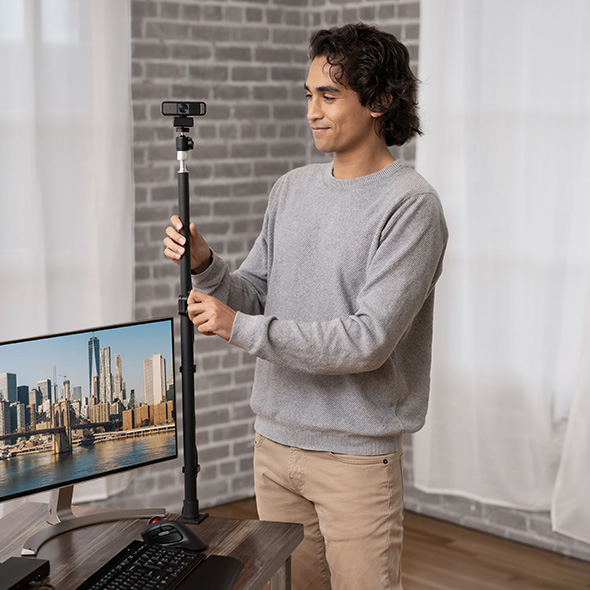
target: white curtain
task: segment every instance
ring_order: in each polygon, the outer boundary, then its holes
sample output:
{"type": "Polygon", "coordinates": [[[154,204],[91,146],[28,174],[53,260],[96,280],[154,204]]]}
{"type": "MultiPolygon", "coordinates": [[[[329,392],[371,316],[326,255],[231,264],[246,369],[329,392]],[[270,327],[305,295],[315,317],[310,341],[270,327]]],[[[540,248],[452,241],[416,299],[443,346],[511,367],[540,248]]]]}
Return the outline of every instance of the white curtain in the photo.
{"type": "Polygon", "coordinates": [[[584,0],[565,0],[557,5],[549,0],[422,0],[419,75],[423,83],[420,101],[426,135],[418,141],[417,168],[440,191],[450,228],[450,241],[443,275],[437,292],[431,402],[425,428],[414,437],[415,486],[425,492],[456,494],[487,503],[530,510],[552,509],[554,527],[558,531],[590,542],[590,419],[590,230],[590,4],[584,0]]]}
{"type": "MultiPolygon", "coordinates": [[[[129,321],[133,318],[133,200],[129,71],[130,65],[130,17],[128,0],[0,0],[0,341],[129,321]]],[[[104,496],[113,482],[88,485],[92,496],[104,496]]]]}

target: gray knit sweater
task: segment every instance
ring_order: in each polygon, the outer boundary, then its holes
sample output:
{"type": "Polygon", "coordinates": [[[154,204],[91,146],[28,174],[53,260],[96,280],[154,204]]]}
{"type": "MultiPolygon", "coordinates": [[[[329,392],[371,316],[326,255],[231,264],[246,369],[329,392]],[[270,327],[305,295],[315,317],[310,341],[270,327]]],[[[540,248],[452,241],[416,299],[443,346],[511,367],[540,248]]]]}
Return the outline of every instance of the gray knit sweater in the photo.
{"type": "Polygon", "coordinates": [[[272,189],[261,233],[240,269],[232,274],[217,254],[209,268],[193,278],[194,286],[238,310],[230,342],[258,358],[251,402],[256,417],[255,430],[276,442],[301,448],[351,454],[372,455],[393,452],[401,447],[401,434],[422,428],[427,408],[430,376],[434,286],[441,272],[447,233],[441,204],[434,190],[418,173],[398,160],[376,174],[348,180],[334,179],[331,164],[312,164],[292,171],[280,178],[272,189]]]}

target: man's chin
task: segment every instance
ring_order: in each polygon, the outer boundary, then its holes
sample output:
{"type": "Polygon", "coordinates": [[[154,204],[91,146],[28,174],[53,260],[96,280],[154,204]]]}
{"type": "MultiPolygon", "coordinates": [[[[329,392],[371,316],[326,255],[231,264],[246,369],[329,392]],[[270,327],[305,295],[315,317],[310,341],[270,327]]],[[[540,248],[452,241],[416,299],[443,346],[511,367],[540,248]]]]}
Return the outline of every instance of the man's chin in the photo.
{"type": "Polygon", "coordinates": [[[333,147],[321,142],[315,141],[315,146],[318,151],[324,153],[329,154],[334,152],[333,147]]]}

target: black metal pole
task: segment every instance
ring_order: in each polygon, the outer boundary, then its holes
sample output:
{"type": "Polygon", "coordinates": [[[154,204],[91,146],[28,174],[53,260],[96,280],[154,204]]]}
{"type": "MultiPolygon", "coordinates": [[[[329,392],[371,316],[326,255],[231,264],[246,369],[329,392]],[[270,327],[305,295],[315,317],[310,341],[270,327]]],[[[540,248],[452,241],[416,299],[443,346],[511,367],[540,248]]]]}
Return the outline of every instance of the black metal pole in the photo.
{"type": "Polygon", "coordinates": [[[178,175],[179,216],[183,226],[180,233],[185,237],[185,253],[180,260],[181,293],[178,302],[178,309],[181,325],[181,367],[183,423],[184,482],[185,494],[181,518],[185,522],[200,523],[207,515],[199,512],[199,502],[197,496],[197,478],[199,470],[196,440],[196,420],[195,416],[194,383],[196,368],[194,357],[194,327],[188,316],[187,309],[187,300],[192,287],[191,276],[190,219],[189,175],[186,165],[189,150],[193,147],[192,139],[183,133],[188,129],[179,127],[180,135],[176,138],[177,158],[180,164],[178,175]]]}

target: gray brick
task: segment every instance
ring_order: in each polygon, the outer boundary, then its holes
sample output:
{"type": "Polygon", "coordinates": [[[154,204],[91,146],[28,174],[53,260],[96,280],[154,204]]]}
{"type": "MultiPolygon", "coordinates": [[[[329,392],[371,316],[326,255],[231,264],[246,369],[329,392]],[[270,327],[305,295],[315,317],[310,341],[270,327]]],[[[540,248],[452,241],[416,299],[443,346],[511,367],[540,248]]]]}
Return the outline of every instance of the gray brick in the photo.
{"type": "Polygon", "coordinates": [[[245,15],[247,22],[262,22],[263,18],[263,13],[262,9],[255,7],[247,7],[245,15]]]}
{"type": "Polygon", "coordinates": [[[280,101],[285,100],[288,96],[288,92],[286,88],[282,85],[266,85],[262,86],[258,86],[253,89],[253,98],[257,100],[268,101],[270,104],[274,101],[280,101]]]}
{"type": "Polygon", "coordinates": [[[398,16],[401,18],[418,19],[420,15],[420,3],[416,1],[408,3],[400,3],[398,7],[398,16]]]}
{"type": "Polygon", "coordinates": [[[215,169],[215,176],[221,178],[228,178],[249,177],[252,173],[252,164],[243,162],[232,162],[230,163],[226,163],[216,164],[215,169]]]}
{"type": "Polygon", "coordinates": [[[260,62],[279,63],[281,62],[286,63],[291,63],[293,59],[293,52],[291,48],[262,46],[263,47],[257,47],[255,51],[255,59],[260,62]]]}
{"type": "Polygon", "coordinates": [[[285,28],[283,29],[273,29],[272,34],[272,41],[279,45],[283,45],[287,44],[291,45],[303,45],[307,43],[307,32],[302,30],[299,28],[285,28]]]}
{"type": "Polygon", "coordinates": [[[153,2],[140,0],[133,0],[131,4],[131,8],[134,18],[139,19],[150,16],[157,16],[157,4],[153,2]]]}
{"type": "Polygon", "coordinates": [[[289,26],[295,26],[300,27],[304,20],[304,15],[299,11],[286,11],[284,15],[284,23],[289,26]]]}
{"type": "Polygon", "coordinates": [[[265,82],[268,78],[268,69],[264,67],[252,66],[244,66],[242,67],[234,67],[232,70],[232,74],[231,79],[236,82],[265,82]]]}
{"type": "Polygon", "coordinates": [[[378,7],[377,14],[377,18],[380,20],[386,20],[393,19],[395,15],[396,7],[393,3],[387,3],[378,7]]]}
{"type": "Polygon", "coordinates": [[[181,60],[206,60],[212,57],[213,53],[211,47],[205,44],[189,43],[170,43],[168,46],[168,52],[170,59],[181,60]]]}
{"type": "Polygon", "coordinates": [[[202,465],[213,461],[217,461],[221,459],[227,459],[230,455],[230,448],[229,444],[221,444],[221,445],[202,447],[199,451],[199,463],[202,465]]]}
{"type": "Polygon", "coordinates": [[[152,259],[153,264],[152,267],[153,278],[157,280],[174,280],[178,278],[179,274],[178,268],[174,265],[169,262],[163,255],[157,259],[152,259]]]}
{"type": "Polygon", "coordinates": [[[146,280],[152,279],[151,270],[151,265],[147,264],[136,264],[134,270],[134,276],[136,283],[146,280]]]}
{"type": "Polygon", "coordinates": [[[257,104],[253,105],[239,105],[235,107],[234,114],[235,118],[239,120],[248,119],[258,119],[267,120],[270,116],[270,106],[266,104],[257,104]]]}
{"type": "Polygon", "coordinates": [[[233,42],[254,42],[261,43],[267,41],[270,36],[270,31],[265,27],[251,27],[246,26],[233,29],[233,42]]]}
{"type": "Polygon", "coordinates": [[[219,127],[219,134],[220,138],[225,140],[238,139],[239,135],[239,129],[236,123],[229,123],[225,124],[221,124],[219,127]]]}
{"type": "MultiPolygon", "coordinates": [[[[244,11],[243,7],[230,5],[225,7],[224,14],[224,20],[227,22],[244,23],[244,11]]],[[[250,20],[247,17],[246,20],[250,20]]]]}
{"type": "Polygon", "coordinates": [[[148,166],[137,166],[135,169],[135,183],[143,183],[164,182],[170,179],[170,170],[162,167],[148,166]]]}
{"type": "Polygon", "coordinates": [[[239,143],[231,146],[230,155],[233,158],[256,158],[265,157],[267,154],[267,147],[265,144],[253,143],[239,143]]]}
{"type": "Polygon", "coordinates": [[[409,40],[417,40],[419,37],[419,25],[415,24],[408,24],[404,26],[404,34],[403,39],[406,43],[409,40]]]}
{"type": "Polygon", "coordinates": [[[236,371],[234,377],[236,384],[241,384],[250,383],[253,381],[254,373],[254,367],[248,367],[250,368],[243,369],[236,371]]]}
{"type": "Polygon", "coordinates": [[[523,530],[527,530],[527,517],[521,512],[520,512],[506,508],[491,506],[485,506],[483,509],[483,516],[484,520],[507,529],[523,530]]]}
{"type": "Polygon", "coordinates": [[[249,211],[249,203],[246,201],[239,201],[229,200],[216,203],[213,206],[213,212],[215,216],[222,217],[231,217],[239,215],[246,215],[249,211]]]}
{"type": "Polygon", "coordinates": [[[291,7],[297,6],[303,8],[307,8],[308,0],[274,0],[275,5],[282,5],[287,7],[288,8],[293,8],[291,7]]]}
{"type": "Polygon", "coordinates": [[[236,466],[236,462],[232,461],[231,462],[227,462],[221,463],[219,467],[220,469],[220,474],[223,476],[235,475],[237,467],[236,466]]]}
{"type": "Polygon", "coordinates": [[[232,61],[249,62],[252,58],[252,51],[250,47],[246,46],[239,46],[234,45],[230,46],[218,46],[215,50],[216,59],[220,61],[232,61]]]}
{"type": "MultiPolygon", "coordinates": [[[[207,101],[210,96],[210,90],[204,87],[195,80],[192,84],[172,84],[170,95],[175,100],[184,100],[207,101]]],[[[208,112],[207,116],[209,116],[208,112]]]]}
{"type": "Polygon", "coordinates": [[[232,29],[231,27],[206,24],[202,24],[192,27],[191,28],[191,38],[198,40],[208,41],[217,43],[230,41],[231,37],[232,29]]]}
{"type": "Polygon", "coordinates": [[[258,126],[254,119],[250,121],[245,123],[239,123],[239,139],[244,140],[249,140],[256,139],[258,134],[258,126]]]}
{"type": "MultiPolygon", "coordinates": [[[[337,10],[327,10],[324,14],[324,25],[329,26],[335,26],[339,23],[340,16],[337,10]]],[[[318,24],[320,23],[316,23],[316,25],[318,24]]]]}
{"type": "MultiPolygon", "coordinates": [[[[256,180],[250,180],[248,181],[243,181],[239,183],[233,185],[233,190],[232,192],[234,196],[240,196],[257,197],[261,195],[265,195],[266,196],[268,192],[267,183],[256,180]]],[[[260,222],[262,219],[260,217],[260,222]]]]}
{"type": "Polygon", "coordinates": [[[244,400],[249,398],[250,391],[248,387],[240,386],[233,386],[230,388],[216,391],[209,396],[213,404],[225,405],[243,402],[244,400]]]}
{"type": "Polygon", "coordinates": [[[160,16],[166,19],[175,19],[179,18],[180,14],[180,4],[173,2],[160,2],[160,16]]]}
{"type": "Polygon", "coordinates": [[[360,19],[365,22],[374,22],[376,15],[376,6],[363,6],[360,10],[360,19]]]}
{"type": "Polygon", "coordinates": [[[249,428],[247,424],[237,424],[235,425],[222,427],[213,429],[212,438],[213,442],[233,441],[238,438],[246,436],[249,432],[249,428]]]}
{"type": "Polygon", "coordinates": [[[342,22],[359,22],[360,18],[357,8],[347,8],[345,7],[342,11],[342,22]]]}
{"type": "Polygon", "coordinates": [[[290,156],[299,156],[304,157],[306,152],[306,146],[300,142],[297,143],[293,142],[290,143],[286,142],[280,142],[270,146],[270,153],[271,157],[276,158],[284,158],[290,156]]]}
{"type": "Polygon", "coordinates": [[[244,455],[249,456],[253,453],[254,441],[252,437],[245,441],[235,442],[233,445],[233,455],[238,457],[244,455]]]}
{"type": "Polygon", "coordinates": [[[218,82],[228,80],[228,68],[224,66],[203,65],[189,66],[189,76],[194,79],[210,82],[218,82]]]}
{"type": "MultiPolygon", "coordinates": [[[[219,479],[212,482],[205,482],[202,484],[198,484],[199,496],[202,498],[207,498],[212,499],[214,498],[218,500],[226,494],[228,494],[229,488],[228,480],[223,480],[219,479]]],[[[202,506],[208,506],[204,501],[202,506]]],[[[212,505],[211,503],[208,505],[212,505]]]]}
{"type": "Polygon", "coordinates": [[[185,23],[163,22],[147,21],[145,28],[145,37],[148,38],[159,39],[163,42],[177,39],[184,40],[189,38],[191,33],[191,27],[185,23]]]}
{"type": "Polygon", "coordinates": [[[280,120],[289,119],[296,119],[304,121],[307,114],[307,109],[306,105],[283,104],[273,105],[273,113],[275,118],[280,120]]]}
{"type": "Polygon", "coordinates": [[[231,410],[231,414],[232,420],[252,419],[254,415],[251,408],[249,403],[246,403],[233,406],[231,410]]]}
{"type": "Polygon", "coordinates": [[[168,49],[166,45],[152,40],[147,41],[143,40],[137,40],[132,42],[132,48],[131,55],[132,59],[166,59],[168,56],[168,49]]]}
{"type": "Polygon", "coordinates": [[[237,492],[243,491],[251,495],[254,489],[253,475],[249,474],[240,477],[236,477],[232,478],[231,482],[232,486],[232,491],[237,492]]]}
{"type": "Polygon", "coordinates": [[[207,121],[216,120],[227,121],[230,117],[230,108],[228,105],[220,104],[212,104],[208,105],[206,117],[207,121]]]}
{"type": "Polygon", "coordinates": [[[274,25],[282,23],[283,11],[279,9],[270,8],[266,10],[266,22],[270,25],[274,25]]]}
{"type": "Polygon", "coordinates": [[[223,7],[218,5],[204,5],[203,8],[203,21],[221,21],[223,17],[223,7]]]}
{"type": "Polygon", "coordinates": [[[148,63],[145,67],[145,74],[147,78],[167,78],[175,80],[186,77],[187,66],[177,63],[160,62],[162,63],[148,63]]]}
{"type": "Polygon", "coordinates": [[[182,19],[192,22],[196,22],[200,21],[201,17],[201,12],[202,8],[200,3],[194,2],[193,3],[183,4],[182,7],[182,19]]]}
{"type": "Polygon", "coordinates": [[[148,221],[155,221],[169,218],[168,212],[168,208],[157,206],[153,205],[149,206],[136,207],[136,212],[135,219],[137,223],[148,221]]]}
{"type": "Polygon", "coordinates": [[[145,105],[138,104],[134,104],[132,108],[132,114],[134,122],[136,123],[147,119],[147,110],[145,105]]]}
{"type": "Polygon", "coordinates": [[[229,84],[224,84],[214,89],[213,99],[224,101],[233,101],[244,100],[250,98],[251,90],[249,87],[245,86],[229,84]]]}
{"type": "Polygon", "coordinates": [[[228,148],[226,144],[222,143],[215,143],[209,142],[206,144],[199,144],[195,145],[193,152],[195,158],[199,160],[208,159],[213,159],[226,158],[228,155],[228,148]]]}

